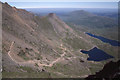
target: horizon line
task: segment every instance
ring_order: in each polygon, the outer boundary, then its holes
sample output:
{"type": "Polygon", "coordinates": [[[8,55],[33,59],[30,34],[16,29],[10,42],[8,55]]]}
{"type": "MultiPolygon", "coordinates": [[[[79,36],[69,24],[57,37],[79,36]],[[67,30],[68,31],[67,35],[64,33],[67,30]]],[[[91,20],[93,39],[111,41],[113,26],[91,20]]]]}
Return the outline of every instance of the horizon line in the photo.
{"type": "MultiPolygon", "coordinates": [[[[20,9],[21,8],[23,9],[26,8],[57,8],[55,7],[17,7],[15,7],[20,9]]],[[[119,9],[117,8],[101,8],[97,7],[99,8],[93,8],[96,9],[119,9]]],[[[74,9],[73,7],[69,7],[69,8],[73,8],[74,9]]],[[[56,7],[59,8],[61,7],[56,7]]],[[[14,6],[13,5],[13,7],[14,7],[14,6]]],[[[77,8],[77,7],[76,6],[76,8],[77,8]]],[[[82,8],[82,7],[81,6],[81,8],[82,8]]],[[[85,7],[84,6],[84,8],[85,8],[85,7]]]]}

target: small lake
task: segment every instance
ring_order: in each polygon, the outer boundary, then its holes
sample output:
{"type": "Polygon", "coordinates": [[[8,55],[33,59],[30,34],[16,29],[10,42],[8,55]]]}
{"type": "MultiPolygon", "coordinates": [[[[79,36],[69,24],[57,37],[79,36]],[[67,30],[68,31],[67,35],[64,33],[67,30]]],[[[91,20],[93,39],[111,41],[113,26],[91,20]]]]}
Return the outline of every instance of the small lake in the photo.
{"type": "Polygon", "coordinates": [[[82,50],[81,51],[82,53],[90,55],[89,56],[87,60],[92,61],[101,61],[106,60],[111,58],[115,58],[114,57],[101,50],[96,47],[94,47],[94,48],[88,51],[82,50]]]}
{"type": "Polygon", "coordinates": [[[103,42],[108,43],[113,46],[120,46],[120,42],[116,41],[117,40],[112,40],[99,36],[94,35],[90,33],[85,33],[90,36],[98,39],[102,41],[103,42]]]}

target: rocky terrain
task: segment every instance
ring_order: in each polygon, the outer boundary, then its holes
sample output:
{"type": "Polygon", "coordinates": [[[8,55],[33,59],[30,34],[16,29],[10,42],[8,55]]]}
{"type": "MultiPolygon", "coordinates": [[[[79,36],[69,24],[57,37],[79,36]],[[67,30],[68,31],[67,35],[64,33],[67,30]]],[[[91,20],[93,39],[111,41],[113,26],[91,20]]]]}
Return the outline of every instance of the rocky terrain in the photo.
{"type": "Polygon", "coordinates": [[[119,70],[120,65],[120,60],[116,62],[112,62],[112,61],[106,64],[105,65],[103,69],[98,72],[94,75],[90,75],[85,79],[87,80],[88,79],[89,80],[91,78],[100,78],[102,80],[104,79],[107,80],[120,78],[120,73],[119,75],[120,69],[119,70]],[[108,71],[109,71],[109,72],[108,73],[108,71]]]}
{"type": "MultiPolygon", "coordinates": [[[[98,45],[93,41],[98,41],[90,37],[83,32],[79,32],[79,33],[69,26],[53,13],[51,13],[46,16],[41,16],[43,17],[36,16],[33,14],[22,9],[18,9],[14,7],[12,7],[7,3],[1,3],[2,5],[2,17],[3,15],[2,22],[3,20],[2,27],[2,44],[3,66],[3,77],[7,78],[12,77],[21,77],[26,78],[30,77],[35,78],[49,78],[49,77],[53,78],[57,77],[58,78],[65,78],[63,77],[70,78],[82,78],[86,77],[91,74],[94,74],[95,72],[101,70],[105,62],[99,62],[87,61],[87,57],[89,56],[80,52],[81,49],[88,50],[98,45]]],[[[105,44],[106,46],[109,44],[105,44]]],[[[100,41],[97,42],[101,43],[100,41]]]]}

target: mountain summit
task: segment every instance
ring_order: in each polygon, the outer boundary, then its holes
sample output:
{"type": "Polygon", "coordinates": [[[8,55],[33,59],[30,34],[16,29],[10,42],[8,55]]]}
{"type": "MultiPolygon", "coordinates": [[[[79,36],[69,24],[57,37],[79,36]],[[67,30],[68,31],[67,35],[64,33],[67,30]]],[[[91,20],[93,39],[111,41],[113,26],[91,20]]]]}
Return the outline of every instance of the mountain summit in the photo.
{"type": "Polygon", "coordinates": [[[57,17],[55,13],[49,13],[48,16],[53,17],[57,17]]]}

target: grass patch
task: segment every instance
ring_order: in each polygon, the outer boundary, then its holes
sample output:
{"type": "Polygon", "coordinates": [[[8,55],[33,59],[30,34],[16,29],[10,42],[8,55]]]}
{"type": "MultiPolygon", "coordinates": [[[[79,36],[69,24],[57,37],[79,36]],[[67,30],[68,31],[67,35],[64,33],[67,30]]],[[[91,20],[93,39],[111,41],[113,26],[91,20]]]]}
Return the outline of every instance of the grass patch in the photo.
{"type": "Polygon", "coordinates": [[[86,43],[80,39],[76,37],[72,38],[65,38],[63,41],[69,45],[75,50],[81,49],[85,49],[90,46],[89,45],[89,44],[86,43]],[[88,45],[87,47],[85,46],[88,45]]]}
{"type": "MultiPolygon", "coordinates": [[[[50,73],[46,72],[38,72],[40,73],[34,72],[29,73],[27,72],[3,72],[2,75],[3,78],[48,78],[52,77],[50,75],[50,73]]],[[[35,79],[33,79],[33,80],[34,80],[35,79]]]]}

